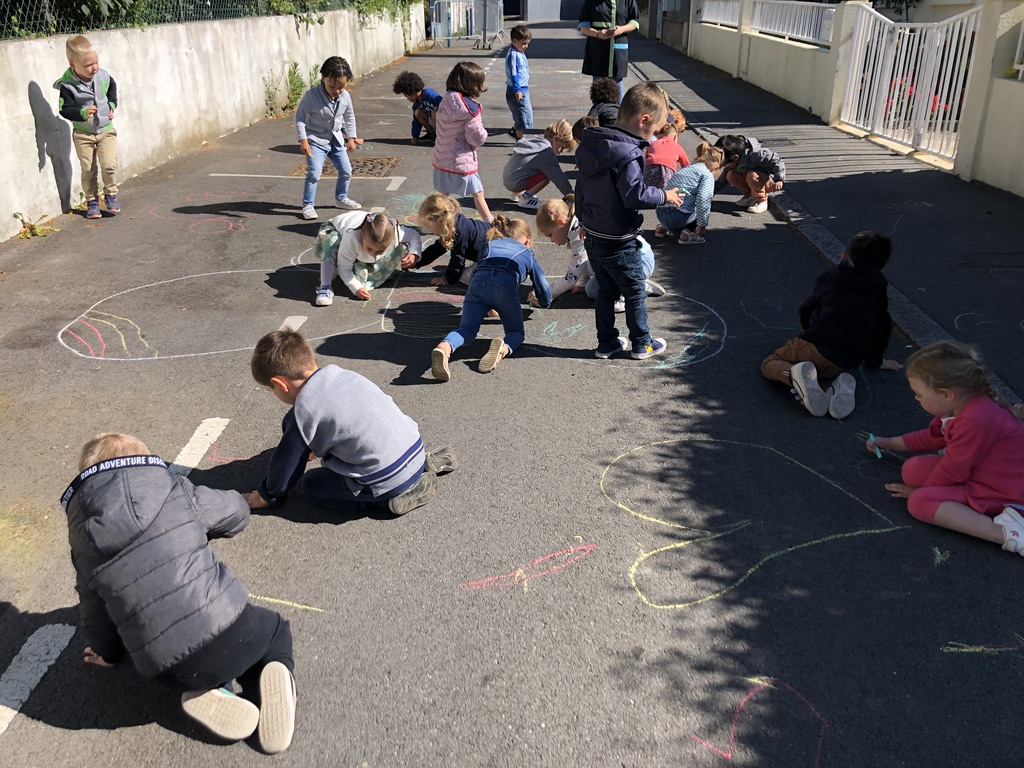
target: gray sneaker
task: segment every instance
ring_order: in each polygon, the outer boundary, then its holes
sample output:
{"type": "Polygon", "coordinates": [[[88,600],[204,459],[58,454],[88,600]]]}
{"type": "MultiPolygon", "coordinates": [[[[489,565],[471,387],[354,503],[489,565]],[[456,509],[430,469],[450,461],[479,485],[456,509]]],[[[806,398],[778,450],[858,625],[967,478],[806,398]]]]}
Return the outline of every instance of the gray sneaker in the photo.
{"type": "Polygon", "coordinates": [[[834,419],[844,419],[852,413],[855,407],[855,398],[856,380],[851,374],[843,372],[826,391],[828,398],[828,412],[834,419]]]}
{"type": "Polygon", "coordinates": [[[813,363],[805,361],[795,364],[790,372],[791,381],[805,408],[814,416],[820,417],[829,411],[829,398],[819,385],[817,371],[813,363]]]}
{"type": "Polygon", "coordinates": [[[457,459],[450,447],[445,446],[427,453],[425,463],[427,471],[435,475],[441,475],[449,473],[458,468],[459,464],[457,459]]]}
{"type": "Polygon", "coordinates": [[[397,516],[404,515],[413,510],[428,503],[436,493],[436,482],[434,474],[424,471],[416,484],[406,492],[389,500],[388,505],[391,512],[397,516]]]}

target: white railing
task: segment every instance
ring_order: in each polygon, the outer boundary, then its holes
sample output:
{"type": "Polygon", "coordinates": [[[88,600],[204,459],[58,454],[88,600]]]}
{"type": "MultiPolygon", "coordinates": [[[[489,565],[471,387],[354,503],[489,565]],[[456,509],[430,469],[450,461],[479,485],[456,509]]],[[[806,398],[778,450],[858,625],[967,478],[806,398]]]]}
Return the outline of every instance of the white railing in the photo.
{"type": "Polygon", "coordinates": [[[735,27],[739,27],[740,7],[740,0],[703,0],[698,11],[700,22],[718,24],[735,27]]]}
{"type": "Polygon", "coordinates": [[[901,144],[949,158],[955,157],[959,130],[959,122],[970,76],[975,34],[982,10],[980,6],[939,23],[895,23],[866,7],[858,5],[853,8],[858,14],[853,38],[853,55],[841,118],[844,122],[901,144]]]}
{"type": "Polygon", "coordinates": [[[1014,69],[1018,71],[1017,80],[1024,80],[1024,25],[1022,25],[1021,34],[1018,44],[1017,50],[1014,61],[1014,69]]]}
{"type": "Polygon", "coordinates": [[[832,25],[836,6],[794,0],[753,0],[752,29],[768,34],[827,47],[831,45],[832,25]]]}

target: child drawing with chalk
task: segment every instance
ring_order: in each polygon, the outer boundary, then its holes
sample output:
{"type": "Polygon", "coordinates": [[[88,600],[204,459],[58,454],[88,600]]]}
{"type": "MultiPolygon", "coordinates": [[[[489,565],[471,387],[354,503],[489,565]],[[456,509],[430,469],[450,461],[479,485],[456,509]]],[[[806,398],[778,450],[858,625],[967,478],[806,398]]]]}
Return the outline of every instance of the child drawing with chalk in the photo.
{"type": "Polygon", "coordinates": [[[487,256],[477,264],[464,300],[461,326],[444,338],[431,353],[431,373],[436,380],[446,382],[451,378],[449,363],[450,355],[461,346],[474,340],[478,334],[483,317],[491,310],[496,310],[502,321],[505,336],[492,339],[488,351],[481,360],[480,371],[486,373],[495,369],[502,359],[512,354],[525,339],[523,313],[519,295],[519,285],[528,278],[532,279],[539,306],[546,307],[550,305],[551,299],[548,281],[532,250],[532,238],[529,226],[525,221],[500,214],[495,218],[488,236],[490,242],[487,256]]]}
{"type": "Polygon", "coordinates": [[[249,507],[237,492],[200,487],[177,475],[136,436],[104,432],[85,443],[79,458],[79,474],[60,498],[67,517],[71,557],[76,572],[81,626],[87,644],[82,661],[107,670],[127,657],[140,676],[180,689],[183,712],[222,739],[239,742],[256,732],[266,753],[284,752],[293,738],[296,696],[290,623],[275,612],[250,604],[248,588],[237,579],[208,544],[210,539],[234,537],[250,523],[249,507]],[[233,680],[241,686],[244,698],[233,693],[233,680]]]}
{"type": "Polygon", "coordinates": [[[787,385],[811,414],[820,418],[827,413],[837,419],[847,418],[855,408],[856,379],[848,372],[863,363],[873,369],[900,370],[901,363],[881,357],[888,346],[892,325],[888,310],[887,281],[882,272],[891,255],[892,245],[888,237],[872,231],[864,231],[853,237],[838,265],[831,266],[817,278],[812,294],[801,306],[799,312],[802,331],[761,362],[761,372],[764,377],[787,385]]]}
{"type": "Polygon", "coordinates": [[[906,499],[910,514],[918,520],[1002,545],[1002,549],[1024,555],[1024,426],[993,388],[990,372],[972,346],[954,341],[942,341],[923,348],[908,358],[906,372],[909,384],[922,408],[934,418],[927,429],[894,437],[873,436],[865,443],[868,451],[887,450],[927,454],[911,457],[901,466],[902,483],[885,484],[894,498],[906,499]]]}
{"type": "Polygon", "coordinates": [[[321,83],[306,92],[298,104],[295,115],[295,121],[300,149],[306,157],[307,170],[303,195],[302,218],[315,221],[318,217],[315,207],[316,190],[325,161],[329,158],[337,171],[335,198],[337,207],[345,209],[357,209],[361,206],[348,196],[352,173],[348,153],[355,150],[359,142],[351,96],[346,90],[353,77],[351,68],[344,58],[333,56],[326,59],[320,70],[321,83]]]}
{"type": "Polygon", "coordinates": [[[463,216],[459,203],[448,195],[433,193],[424,199],[418,210],[417,221],[438,239],[426,248],[413,264],[402,267],[406,269],[428,266],[446,253],[450,253],[448,265],[443,276],[433,277],[430,284],[437,286],[448,285],[468,285],[476,264],[486,255],[488,247],[487,234],[491,226],[485,222],[463,216]]]}
{"type": "Polygon", "coordinates": [[[256,490],[243,495],[250,508],[255,509],[283,503],[293,487],[300,483],[304,496],[325,509],[341,511],[389,510],[393,515],[403,515],[428,503],[438,491],[435,476],[453,472],[459,464],[449,448],[426,452],[418,426],[377,385],[359,374],[333,365],[319,367],[313,350],[302,335],[288,328],[267,334],[257,342],[251,360],[252,378],[290,408],[282,422],[283,435],[271,458],[267,476],[256,490]],[[306,471],[306,464],[318,456],[323,465],[306,471]]]}
{"type": "Polygon", "coordinates": [[[384,283],[400,268],[407,269],[414,265],[421,252],[421,237],[415,229],[401,226],[384,212],[368,213],[353,211],[338,216],[321,226],[313,250],[321,264],[320,285],[316,288],[315,305],[328,306],[333,303],[334,293],[331,286],[336,273],[356,299],[370,300],[372,289],[384,283]]]}

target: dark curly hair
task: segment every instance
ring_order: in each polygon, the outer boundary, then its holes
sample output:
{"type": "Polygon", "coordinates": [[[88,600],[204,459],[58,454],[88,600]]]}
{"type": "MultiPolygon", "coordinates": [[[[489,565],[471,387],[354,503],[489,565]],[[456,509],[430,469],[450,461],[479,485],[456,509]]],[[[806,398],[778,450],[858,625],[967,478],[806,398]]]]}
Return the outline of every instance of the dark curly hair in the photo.
{"type": "Polygon", "coordinates": [[[608,103],[618,105],[620,100],[620,92],[619,87],[616,81],[610,78],[599,78],[594,80],[590,88],[590,97],[592,104],[608,103]]]}
{"type": "Polygon", "coordinates": [[[397,94],[411,96],[418,94],[425,87],[425,83],[419,75],[413,72],[407,71],[402,71],[396,78],[393,84],[393,92],[397,94]]]}

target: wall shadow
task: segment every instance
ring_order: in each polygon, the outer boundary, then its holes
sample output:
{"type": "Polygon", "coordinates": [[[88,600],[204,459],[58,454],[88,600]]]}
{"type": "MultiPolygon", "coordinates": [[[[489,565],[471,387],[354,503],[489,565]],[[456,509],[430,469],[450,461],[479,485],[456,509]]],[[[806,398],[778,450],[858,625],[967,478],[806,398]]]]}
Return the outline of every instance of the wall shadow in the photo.
{"type": "Polygon", "coordinates": [[[28,87],[27,94],[34,121],[35,135],[38,157],[38,170],[42,172],[49,157],[62,212],[71,211],[72,162],[72,147],[71,128],[68,122],[53,112],[52,107],[44,96],[38,83],[30,81],[28,87]]]}

